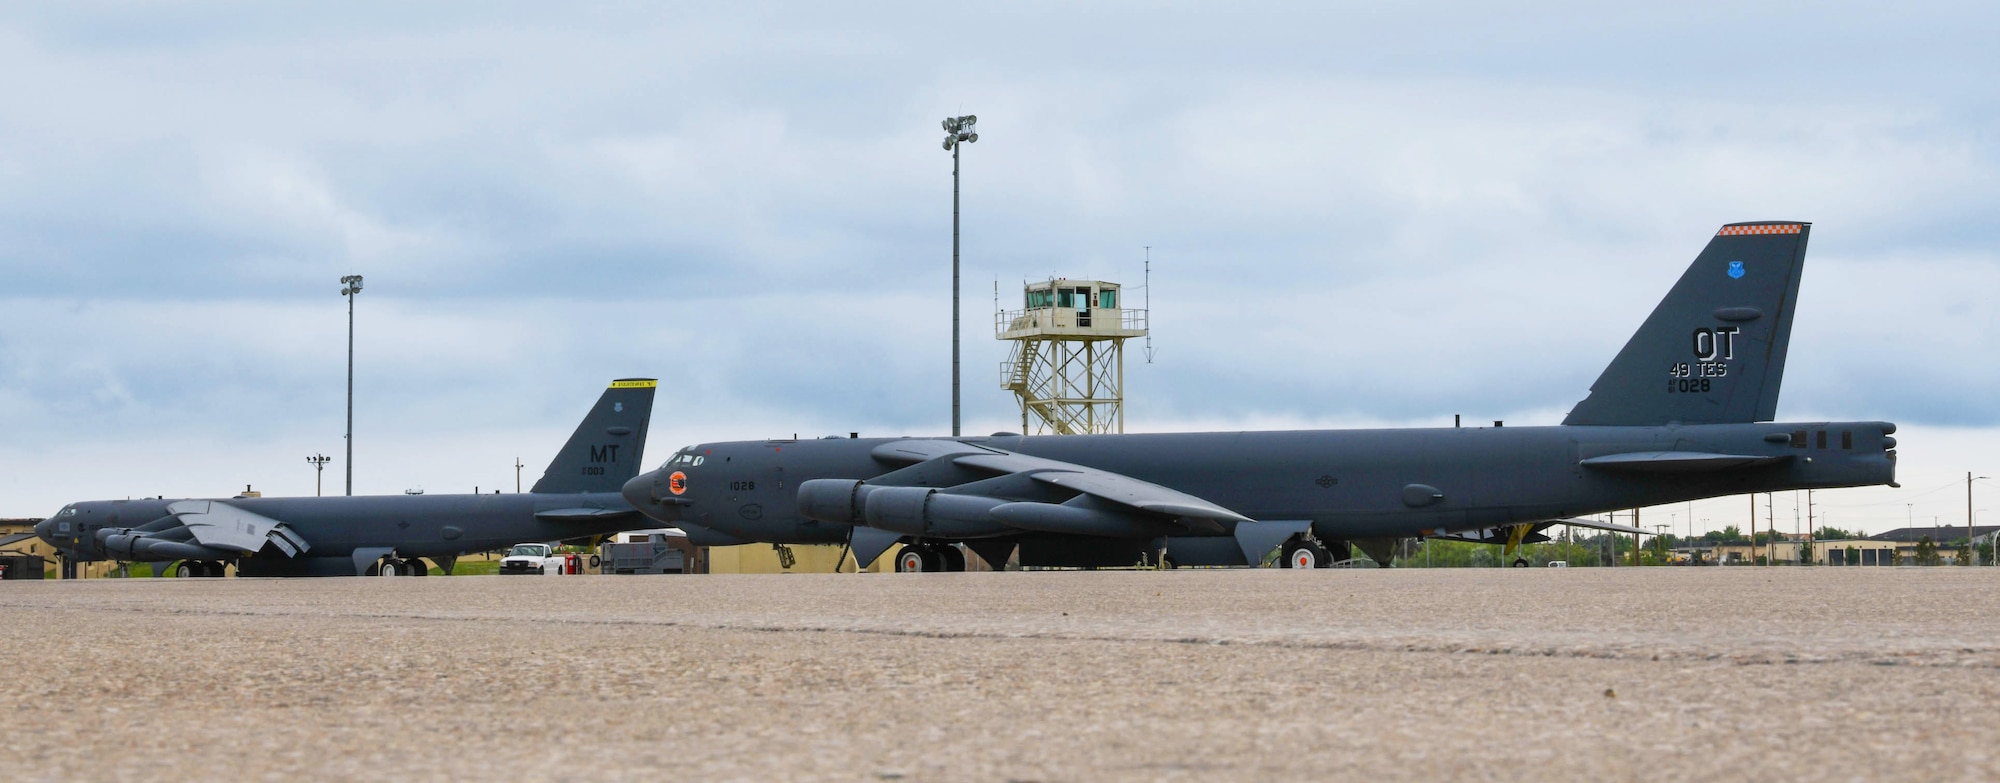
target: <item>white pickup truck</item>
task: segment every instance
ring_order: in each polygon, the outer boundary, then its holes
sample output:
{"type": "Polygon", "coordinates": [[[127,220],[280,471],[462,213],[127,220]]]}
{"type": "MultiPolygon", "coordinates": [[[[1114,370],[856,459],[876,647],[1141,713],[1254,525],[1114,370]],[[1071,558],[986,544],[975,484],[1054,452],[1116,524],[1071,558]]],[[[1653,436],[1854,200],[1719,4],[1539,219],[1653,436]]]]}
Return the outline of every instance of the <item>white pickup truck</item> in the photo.
{"type": "Polygon", "coordinates": [[[555,545],[542,543],[521,543],[513,546],[501,561],[499,573],[503,575],[510,574],[538,574],[559,573],[565,556],[555,553],[555,545]]]}

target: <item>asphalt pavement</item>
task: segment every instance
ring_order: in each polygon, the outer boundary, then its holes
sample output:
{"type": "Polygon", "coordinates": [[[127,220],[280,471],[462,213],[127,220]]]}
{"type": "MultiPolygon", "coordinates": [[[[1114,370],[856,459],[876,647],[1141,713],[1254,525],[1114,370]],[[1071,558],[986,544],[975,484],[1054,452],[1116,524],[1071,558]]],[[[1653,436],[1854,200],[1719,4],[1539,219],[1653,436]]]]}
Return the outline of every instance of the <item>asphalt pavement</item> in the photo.
{"type": "Polygon", "coordinates": [[[2000,568],[1581,568],[1561,569],[1082,572],[1028,573],[30,581],[0,583],[0,779],[125,780],[194,774],[277,780],[342,778],[936,780],[2000,780],[2000,568]]]}

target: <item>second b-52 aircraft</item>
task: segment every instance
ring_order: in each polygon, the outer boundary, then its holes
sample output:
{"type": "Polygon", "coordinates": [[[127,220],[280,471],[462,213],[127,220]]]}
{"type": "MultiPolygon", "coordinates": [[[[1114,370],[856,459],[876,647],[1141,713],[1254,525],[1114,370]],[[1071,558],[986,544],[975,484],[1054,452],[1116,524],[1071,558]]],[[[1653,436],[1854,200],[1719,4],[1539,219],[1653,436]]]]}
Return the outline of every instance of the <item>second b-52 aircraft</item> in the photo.
{"type": "Polygon", "coordinates": [[[1543,530],[1564,523],[1638,531],[1579,519],[1581,515],[1735,494],[1895,483],[1895,425],[1881,421],[1773,423],[1810,227],[1801,221],[1728,224],[1718,232],[1560,426],[1088,435],[750,441],[702,444],[679,450],[663,467],[627,482],[623,494],[642,514],[687,530],[695,543],[849,543],[864,566],[900,542],[896,565],[900,571],[963,570],[962,544],[996,568],[1016,552],[1023,566],[1255,565],[1281,546],[1286,567],[1323,567],[1358,547],[1385,566],[1397,538],[1438,537],[1503,544],[1509,559],[1521,543],[1547,540],[1543,530]]]}
{"type": "Polygon", "coordinates": [[[36,526],[36,533],[71,561],[115,560],[155,562],[181,576],[222,576],[227,563],[235,563],[239,576],[424,575],[426,557],[449,574],[459,556],[520,542],[584,538],[645,526],[619,493],[621,485],[638,473],[657,383],[654,379],[623,379],[612,382],[528,494],[418,495],[207,499],[142,499],[73,502],[36,526]]]}

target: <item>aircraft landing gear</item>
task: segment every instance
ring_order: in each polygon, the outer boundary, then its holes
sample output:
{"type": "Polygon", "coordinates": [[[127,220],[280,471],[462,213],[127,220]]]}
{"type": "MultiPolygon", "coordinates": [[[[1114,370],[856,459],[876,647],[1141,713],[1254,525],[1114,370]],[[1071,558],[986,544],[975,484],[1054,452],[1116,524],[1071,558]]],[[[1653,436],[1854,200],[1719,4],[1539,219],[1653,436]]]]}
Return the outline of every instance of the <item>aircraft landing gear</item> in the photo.
{"type": "Polygon", "coordinates": [[[416,576],[428,576],[429,567],[422,558],[411,557],[403,563],[407,571],[407,575],[416,576]]]}
{"type": "Polygon", "coordinates": [[[173,576],[177,578],[216,578],[223,577],[226,572],[226,563],[214,561],[199,561],[189,560],[180,562],[173,570],[173,576]]]}
{"type": "Polygon", "coordinates": [[[1306,569],[1331,567],[1332,562],[1331,556],[1327,549],[1316,541],[1305,539],[1293,539],[1285,545],[1279,567],[1306,569]]]}
{"type": "Polygon", "coordinates": [[[1523,558],[1519,558],[1517,557],[1510,566],[1520,568],[1525,568],[1530,566],[1529,562],[1523,558]]]}
{"type": "Polygon", "coordinates": [[[894,563],[897,573],[908,573],[925,572],[941,570],[941,565],[928,547],[918,544],[911,544],[903,547],[894,563]]]}
{"type": "Polygon", "coordinates": [[[896,572],[903,573],[953,571],[964,571],[966,567],[965,555],[957,547],[945,544],[916,543],[904,546],[898,555],[895,564],[896,572]]]}
{"type": "Polygon", "coordinates": [[[384,558],[375,564],[370,566],[366,575],[371,576],[404,576],[410,573],[409,568],[403,561],[393,558],[384,558]]]}

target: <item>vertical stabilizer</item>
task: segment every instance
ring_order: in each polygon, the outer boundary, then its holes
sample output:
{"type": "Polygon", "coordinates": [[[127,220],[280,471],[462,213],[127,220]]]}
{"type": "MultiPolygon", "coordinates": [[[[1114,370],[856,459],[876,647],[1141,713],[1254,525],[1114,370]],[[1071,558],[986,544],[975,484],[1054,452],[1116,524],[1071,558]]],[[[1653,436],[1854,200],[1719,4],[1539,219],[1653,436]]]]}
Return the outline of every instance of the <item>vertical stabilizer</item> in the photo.
{"type": "Polygon", "coordinates": [[[1802,222],[1733,223],[1722,228],[1598,379],[1586,399],[1575,406],[1563,423],[1567,425],[1647,426],[1678,422],[1686,424],[1740,423],[1774,420],[1810,225],[1802,222]]]}
{"type": "Polygon", "coordinates": [[[657,381],[652,379],[621,379],[611,383],[530,492],[537,493],[619,492],[625,482],[638,474],[657,381]]]}

